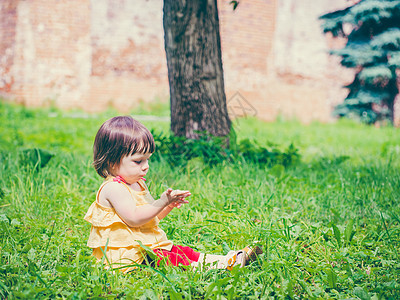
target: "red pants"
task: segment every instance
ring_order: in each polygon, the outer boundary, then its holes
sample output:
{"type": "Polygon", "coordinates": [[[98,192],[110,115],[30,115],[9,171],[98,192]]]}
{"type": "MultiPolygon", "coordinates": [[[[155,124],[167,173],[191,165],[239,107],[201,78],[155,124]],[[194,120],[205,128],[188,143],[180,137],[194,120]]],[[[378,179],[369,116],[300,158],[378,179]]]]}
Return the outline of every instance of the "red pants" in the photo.
{"type": "Polygon", "coordinates": [[[166,263],[168,265],[178,266],[180,265],[189,266],[193,262],[197,262],[201,253],[195,251],[190,247],[178,245],[174,245],[170,251],[161,249],[154,249],[155,254],[159,257],[157,263],[158,267],[164,258],[166,263]]]}

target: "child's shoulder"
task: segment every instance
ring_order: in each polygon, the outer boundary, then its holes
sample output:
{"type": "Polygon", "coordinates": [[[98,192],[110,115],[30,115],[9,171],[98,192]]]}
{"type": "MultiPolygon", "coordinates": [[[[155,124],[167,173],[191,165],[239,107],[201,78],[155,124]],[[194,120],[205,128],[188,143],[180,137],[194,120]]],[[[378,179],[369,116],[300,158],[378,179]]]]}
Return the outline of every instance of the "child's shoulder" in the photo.
{"type": "Polygon", "coordinates": [[[100,190],[98,196],[100,203],[103,202],[102,199],[105,199],[109,201],[113,199],[114,198],[127,197],[131,197],[131,194],[128,187],[124,184],[119,182],[109,181],[104,184],[100,190]]]}
{"type": "Polygon", "coordinates": [[[129,187],[128,187],[124,184],[119,182],[110,180],[104,183],[100,191],[101,192],[112,192],[110,193],[118,192],[129,193],[129,187]]]}

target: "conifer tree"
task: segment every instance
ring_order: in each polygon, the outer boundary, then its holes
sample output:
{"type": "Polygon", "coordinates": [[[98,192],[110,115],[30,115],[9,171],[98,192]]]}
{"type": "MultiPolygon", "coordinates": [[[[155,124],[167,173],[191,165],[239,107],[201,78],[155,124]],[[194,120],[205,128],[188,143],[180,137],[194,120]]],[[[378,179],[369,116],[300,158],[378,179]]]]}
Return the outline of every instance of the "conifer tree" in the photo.
{"type": "Polygon", "coordinates": [[[342,49],[330,51],[334,54],[342,57],[341,64],[348,68],[354,68],[356,72],[353,82],[347,86],[349,93],[344,102],[335,107],[334,113],[338,116],[356,117],[367,123],[374,123],[380,120],[387,119],[393,122],[393,108],[394,100],[399,91],[396,82],[396,69],[400,68],[400,0],[362,0],[357,3],[345,9],[329,13],[320,17],[323,21],[322,28],[324,33],[330,32],[335,37],[340,36],[348,38],[346,46],[342,49]]]}

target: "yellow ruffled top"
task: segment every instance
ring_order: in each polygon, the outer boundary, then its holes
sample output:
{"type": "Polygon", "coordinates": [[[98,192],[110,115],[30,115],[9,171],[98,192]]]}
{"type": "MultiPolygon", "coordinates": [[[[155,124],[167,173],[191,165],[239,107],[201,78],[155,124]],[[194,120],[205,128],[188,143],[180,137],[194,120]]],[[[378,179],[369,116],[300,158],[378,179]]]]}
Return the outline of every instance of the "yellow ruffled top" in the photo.
{"type": "MultiPolygon", "coordinates": [[[[114,179],[109,177],[100,187],[95,200],[89,208],[84,218],[87,221],[92,225],[87,245],[93,249],[93,254],[99,261],[104,257],[100,247],[105,251],[108,261],[112,263],[127,264],[134,262],[139,264],[143,262],[145,253],[137,241],[139,241],[144,245],[152,249],[159,249],[172,250],[173,242],[168,239],[165,233],[159,226],[159,220],[157,216],[144,225],[137,227],[130,227],[119,217],[114,208],[101,205],[98,201],[99,195],[102,189],[105,185],[114,179]]],[[[124,183],[120,182],[128,189],[137,206],[153,203],[155,201],[150,194],[148,189],[143,180],[139,180],[138,184],[142,187],[142,191],[134,191],[124,183]]],[[[106,258],[103,262],[107,263],[106,258]]]]}

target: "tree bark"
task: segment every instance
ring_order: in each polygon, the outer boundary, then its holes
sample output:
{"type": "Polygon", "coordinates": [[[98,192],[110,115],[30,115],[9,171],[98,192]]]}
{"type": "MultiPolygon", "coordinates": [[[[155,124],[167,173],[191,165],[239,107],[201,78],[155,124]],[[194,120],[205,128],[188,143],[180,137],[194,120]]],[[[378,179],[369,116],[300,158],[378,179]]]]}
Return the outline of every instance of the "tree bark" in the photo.
{"type": "Polygon", "coordinates": [[[206,132],[214,136],[226,136],[230,133],[231,122],[228,115],[224,85],[222,64],[218,13],[216,0],[164,0],[163,17],[165,46],[170,90],[171,114],[171,130],[175,135],[193,139],[198,138],[200,132],[206,132]]]}

